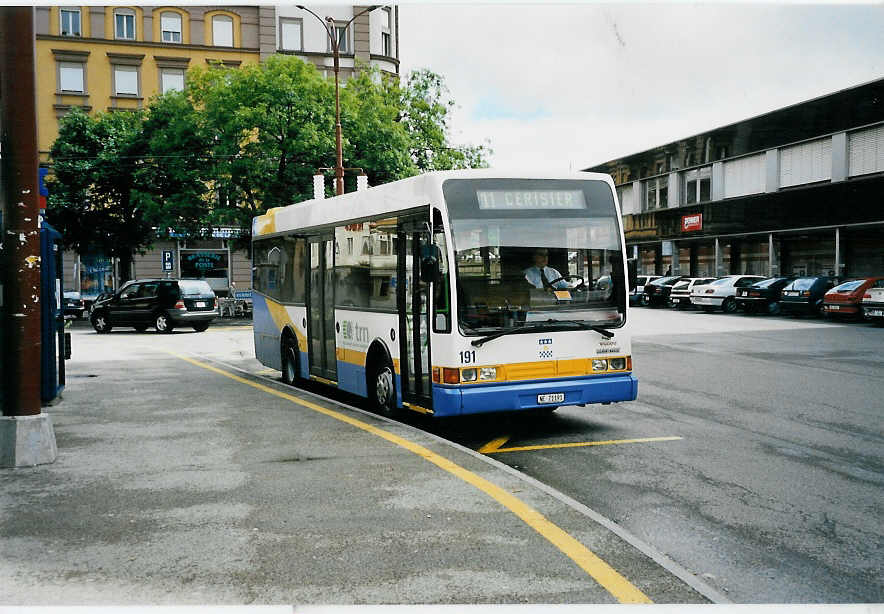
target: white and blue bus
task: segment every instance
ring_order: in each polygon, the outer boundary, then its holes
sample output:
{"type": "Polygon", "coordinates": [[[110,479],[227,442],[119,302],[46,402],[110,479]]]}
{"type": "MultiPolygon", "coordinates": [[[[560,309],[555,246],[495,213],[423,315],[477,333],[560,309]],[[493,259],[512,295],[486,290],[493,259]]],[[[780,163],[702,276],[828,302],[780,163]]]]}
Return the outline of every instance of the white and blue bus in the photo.
{"type": "Polygon", "coordinates": [[[607,175],[584,173],[527,176],[482,169],[430,173],[331,198],[310,200],[269,211],[253,220],[253,313],[256,356],[264,365],[282,371],[283,381],[314,380],[369,399],[376,411],[390,417],[406,409],[438,417],[502,411],[553,410],[560,406],[635,400],[637,393],[628,328],[628,283],[621,218],[612,180],[607,175]]]}

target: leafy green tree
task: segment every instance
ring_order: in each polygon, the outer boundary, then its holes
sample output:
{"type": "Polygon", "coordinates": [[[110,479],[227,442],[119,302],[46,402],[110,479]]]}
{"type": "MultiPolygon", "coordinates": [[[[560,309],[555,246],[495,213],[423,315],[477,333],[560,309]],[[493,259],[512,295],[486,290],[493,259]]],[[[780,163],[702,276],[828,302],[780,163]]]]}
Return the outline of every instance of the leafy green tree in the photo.
{"type": "Polygon", "coordinates": [[[213,172],[213,141],[203,130],[200,114],[185,94],[178,91],[172,91],[153,100],[145,117],[140,138],[147,154],[134,179],[138,189],[135,196],[146,217],[156,228],[156,237],[181,236],[211,236],[213,228],[212,213],[214,202],[207,187],[213,172]]]}
{"type": "Polygon", "coordinates": [[[214,215],[216,223],[250,228],[252,218],[271,208],[312,197],[312,176],[318,167],[334,165],[334,106],[333,89],[312,65],[289,56],[273,56],[261,64],[244,66],[236,71],[221,68],[195,69],[189,73],[187,94],[201,115],[202,129],[213,138],[213,161],[211,188],[221,196],[214,215]]]}
{"type": "Polygon", "coordinates": [[[94,250],[120,259],[120,272],[123,282],[127,279],[134,253],[143,251],[151,245],[155,236],[152,224],[141,207],[135,182],[138,167],[143,163],[145,152],[141,132],[142,113],[126,111],[100,113],[93,117],[76,108],[61,121],[59,136],[50,151],[54,174],[49,180],[48,214],[50,222],[62,233],[65,246],[81,253],[94,250]]]}
{"type": "Polygon", "coordinates": [[[400,120],[405,127],[410,137],[410,155],[420,172],[444,170],[488,167],[488,157],[493,153],[488,145],[471,145],[455,146],[450,143],[450,113],[456,104],[450,97],[442,76],[426,69],[411,72],[402,93],[400,120]]]}

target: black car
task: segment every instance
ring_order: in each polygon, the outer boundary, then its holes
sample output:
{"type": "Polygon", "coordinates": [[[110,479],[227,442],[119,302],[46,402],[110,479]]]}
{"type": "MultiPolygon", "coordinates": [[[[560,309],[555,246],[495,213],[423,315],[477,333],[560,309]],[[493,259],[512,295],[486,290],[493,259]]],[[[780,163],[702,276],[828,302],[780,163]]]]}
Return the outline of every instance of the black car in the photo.
{"type": "Polygon", "coordinates": [[[82,318],[86,310],[85,303],[79,292],[73,291],[64,291],[63,296],[63,316],[72,316],[76,318],[82,318]]]}
{"type": "Polygon", "coordinates": [[[837,278],[823,276],[815,277],[801,277],[793,280],[784,287],[781,294],[780,307],[784,312],[817,315],[821,313],[825,293],[837,283],[837,278]]]}
{"type": "Polygon", "coordinates": [[[152,326],[160,333],[171,333],[176,326],[188,326],[199,332],[205,331],[218,314],[215,295],[208,283],[202,280],[184,279],[148,279],[128,282],[117,293],[101,297],[94,302],[90,320],[97,333],[106,333],[116,326],[134,327],[137,331],[142,332],[152,326]]]}
{"type": "Polygon", "coordinates": [[[777,314],[780,310],[781,293],[784,287],[794,280],[794,277],[775,276],[757,282],[747,287],[737,288],[735,299],[738,306],[743,309],[745,313],[760,313],[777,314]]]}
{"type": "Polygon", "coordinates": [[[673,285],[679,281],[690,278],[683,276],[664,276],[647,283],[644,287],[644,292],[647,297],[647,304],[650,306],[666,305],[673,285]]]}

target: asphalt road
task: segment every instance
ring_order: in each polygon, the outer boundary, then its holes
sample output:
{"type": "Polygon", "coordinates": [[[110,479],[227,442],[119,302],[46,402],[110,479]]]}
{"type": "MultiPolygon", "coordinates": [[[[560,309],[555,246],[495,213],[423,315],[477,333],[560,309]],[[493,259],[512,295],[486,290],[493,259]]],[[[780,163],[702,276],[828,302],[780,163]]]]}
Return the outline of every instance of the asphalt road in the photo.
{"type": "MultiPolygon", "coordinates": [[[[638,401],[607,406],[565,407],[550,416],[500,415],[436,421],[409,415],[406,422],[484,453],[561,492],[617,523],[627,532],[666,555],[736,603],[884,603],[881,494],[884,481],[884,356],[881,352],[884,328],[803,318],[711,314],[640,308],[630,311],[634,337],[634,365],[640,381],[638,401]]],[[[254,361],[250,328],[217,326],[194,347],[192,335],[175,335],[163,340],[164,346],[223,362],[270,379],[280,376],[254,361]]]]}
{"type": "Polygon", "coordinates": [[[549,417],[512,416],[480,418],[432,427],[436,432],[488,453],[602,513],[729,596],[734,602],[851,603],[884,601],[882,537],[882,486],[884,482],[884,353],[884,329],[867,324],[833,323],[816,319],[679,312],[665,309],[632,309],[634,365],[640,382],[637,402],[606,406],[562,408],[549,417]],[[673,440],[592,445],[582,443],[679,436],[673,440]]]}

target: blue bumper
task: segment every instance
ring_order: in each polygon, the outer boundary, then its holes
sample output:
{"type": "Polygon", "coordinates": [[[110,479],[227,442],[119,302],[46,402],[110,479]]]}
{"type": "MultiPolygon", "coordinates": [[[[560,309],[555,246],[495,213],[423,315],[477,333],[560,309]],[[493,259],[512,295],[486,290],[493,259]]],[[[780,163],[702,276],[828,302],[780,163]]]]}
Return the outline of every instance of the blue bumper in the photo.
{"type": "Polygon", "coordinates": [[[447,386],[433,385],[433,407],[435,416],[445,416],[523,410],[553,406],[629,401],[637,399],[638,381],[632,374],[624,374],[563,380],[550,380],[520,384],[513,383],[459,386],[447,386]],[[564,401],[553,404],[537,404],[538,394],[551,394],[564,393],[564,401]]]}

